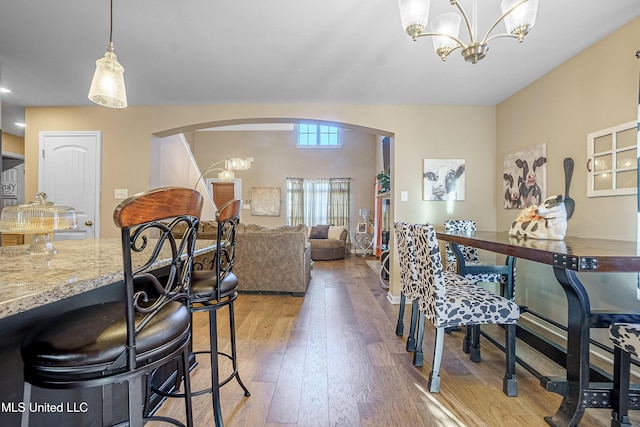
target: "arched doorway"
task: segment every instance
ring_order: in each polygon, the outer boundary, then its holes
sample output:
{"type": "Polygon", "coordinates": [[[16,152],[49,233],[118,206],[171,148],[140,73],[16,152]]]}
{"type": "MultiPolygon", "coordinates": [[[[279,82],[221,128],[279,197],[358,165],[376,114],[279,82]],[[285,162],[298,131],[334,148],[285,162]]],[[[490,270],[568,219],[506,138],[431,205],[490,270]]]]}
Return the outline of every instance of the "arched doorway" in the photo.
{"type": "MultiPolygon", "coordinates": [[[[361,208],[368,208],[372,213],[377,211],[375,192],[375,179],[379,172],[388,171],[393,148],[393,134],[387,131],[346,123],[301,117],[284,118],[248,118],[198,123],[156,133],[152,146],[152,170],[164,176],[152,176],[151,186],[168,185],[194,185],[203,171],[210,165],[229,157],[250,157],[255,160],[251,170],[237,174],[242,181],[244,207],[250,206],[250,193],[252,186],[283,187],[285,177],[320,177],[327,176],[315,166],[325,167],[334,176],[353,178],[353,200],[351,208],[351,242],[354,236],[357,224],[361,219],[358,213],[361,208]],[[327,148],[295,148],[281,149],[277,145],[295,145],[295,128],[298,123],[312,123],[336,126],[346,135],[351,143],[360,147],[354,150],[349,147],[339,149],[327,148]],[[175,149],[168,149],[169,144],[182,148],[183,153],[177,153],[175,149]],[[189,164],[192,170],[188,171],[175,165],[189,164]],[[177,177],[183,177],[179,183],[177,177]],[[390,141],[383,145],[383,140],[390,141]]],[[[245,209],[243,213],[243,221],[265,226],[277,226],[285,223],[283,218],[252,218],[245,209]]],[[[392,217],[389,200],[387,207],[387,225],[392,217]]],[[[208,187],[200,185],[200,190],[206,192],[208,187]]],[[[203,216],[212,216],[213,211],[208,211],[203,216]]]]}

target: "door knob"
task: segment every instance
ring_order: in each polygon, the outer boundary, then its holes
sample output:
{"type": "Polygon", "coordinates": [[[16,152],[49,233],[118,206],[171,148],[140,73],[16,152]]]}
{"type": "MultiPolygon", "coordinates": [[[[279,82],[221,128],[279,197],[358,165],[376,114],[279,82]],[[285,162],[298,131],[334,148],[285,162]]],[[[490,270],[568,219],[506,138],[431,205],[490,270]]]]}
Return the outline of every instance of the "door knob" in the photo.
{"type": "Polygon", "coordinates": [[[94,223],[90,220],[89,220],[85,222],[85,225],[88,226],[92,226],[93,224],[94,223]]]}

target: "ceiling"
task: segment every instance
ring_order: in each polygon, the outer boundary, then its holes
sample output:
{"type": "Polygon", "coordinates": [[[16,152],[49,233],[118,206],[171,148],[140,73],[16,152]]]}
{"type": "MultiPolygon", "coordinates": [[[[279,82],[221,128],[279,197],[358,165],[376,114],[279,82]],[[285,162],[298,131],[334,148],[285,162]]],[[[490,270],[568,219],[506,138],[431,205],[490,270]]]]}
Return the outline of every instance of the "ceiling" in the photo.
{"type": "MultiPolygon", "coordinates": [[[[429,37],[413,42],[402,29],[396,0],[270,0],[138,0],[132,1],[114,0],[113,39],[118,58],[124,67],[128,100],[130,106],[145,105],[232,103],[273,103],[442,104],[495,105],[626,23],[640,15],[640,0],[540,0],[536,26],[521,45],[509,37],[492,40],[487,58],[474,65],[465,62],[456,50],[444,64],[434,52],[429,37]]],[[[109,0],[3,1],[0,11],[0,84],[14,92],[2,96],[2,130],[15,134],[24,134],[12,124],[23,119],[25,106],[93,106],[86,97],[97,59],[103,56],[109,39],[109,0]]],[[[499,0],[485,0],[478,3],[478,32],[481,36],[499,15],[499,0]]],[[[446,0],[432,0],[431,16],[456,9],[446,0]]],[[[471,0],[460,0],[464,8],[471,13],[471,0]]]]}

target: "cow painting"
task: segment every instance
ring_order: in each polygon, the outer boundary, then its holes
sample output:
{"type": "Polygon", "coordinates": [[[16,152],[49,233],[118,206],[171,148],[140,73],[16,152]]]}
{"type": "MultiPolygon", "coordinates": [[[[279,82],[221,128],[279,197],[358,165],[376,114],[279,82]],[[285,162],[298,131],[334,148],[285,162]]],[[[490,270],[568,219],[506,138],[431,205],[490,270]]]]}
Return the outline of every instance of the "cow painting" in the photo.
{"type": "Polygon", "coordinates": [[[503,178],[505,182],[505,187],[504,202],[506,208],[520,208],[521,206],[520,194],[517,185],[514,186],[515,180],[511,173],[504,173],[503,178]]]}
{"type": "Polygon", "coordinates": [[[425,159],[424,164],[424,189],[423,200],[464,200],[464,179],[465,165],[464,160],[451,159],[435,160],[425,159]]]}
{"type": "Polygon", "coordinates": [[[503,175],[504,185],[504,208],[525,208],[534,205],[540,204],[546,197],[546,144],[540,144],[524,150],[506,155],[504,161],[504,171],[503,175]]]}
{"type": "Polygon", "coordinates": [[[547,159],[544,157],[539,157],[532,160],[532,169],[530,169],[527,160],[521,159],[516,159],[516,164],[522,171],[521,176],[518,177],[518,189],[522,205],[524,206],[539,205],[542,200],[541,188],[537,182],[537,175],[536,170],[546,163],[547,159]]]}

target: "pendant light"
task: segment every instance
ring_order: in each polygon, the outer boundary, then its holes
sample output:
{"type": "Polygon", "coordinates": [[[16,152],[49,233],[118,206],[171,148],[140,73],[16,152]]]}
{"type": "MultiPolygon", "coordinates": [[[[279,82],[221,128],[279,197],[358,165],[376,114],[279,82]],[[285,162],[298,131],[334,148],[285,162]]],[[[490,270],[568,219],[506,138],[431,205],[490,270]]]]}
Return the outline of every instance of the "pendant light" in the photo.
{"type": "Polygon", "coordinates": [[[113,0],[110,0],[110,19],[109,42],[105,56],[96,61],[96,68],[90,88],[88,98],[93,102],[100,105],[111,108],[123,108],[127,107],[127,100],[123,73],[124,69],[117,59],[112,39],[113,27],[113,0]]]}

